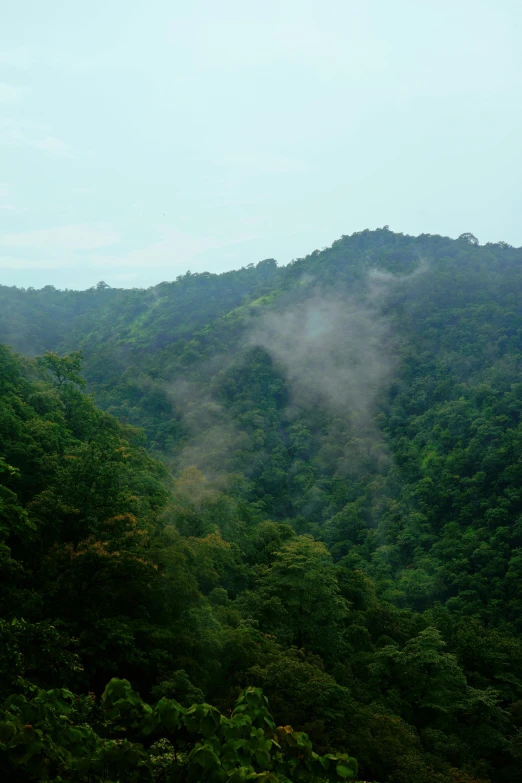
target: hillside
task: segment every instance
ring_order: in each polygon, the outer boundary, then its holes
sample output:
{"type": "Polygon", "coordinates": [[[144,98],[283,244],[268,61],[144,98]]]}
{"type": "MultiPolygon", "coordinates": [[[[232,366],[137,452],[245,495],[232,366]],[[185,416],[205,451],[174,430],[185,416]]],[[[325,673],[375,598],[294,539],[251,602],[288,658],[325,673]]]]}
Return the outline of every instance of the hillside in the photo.
{"type": "MultiPolygon", "coordinates": [[[[57,353],[35,361],[2,348],[0,436],[4,557],[2,594],[4,682],[16,675],[12,621],[28,624],[17,642],[28,682],[99,694],[110,677],[127,677],[147,700],[171,696],[186,706],[207,698],[225,713],[246,686],[262,687],[276,722],[307,733],[319,753],[347,752],[358,760],[363,779],[389,783],[521,781],[522,684],[522,250],[501,243],[482,246],[469,233],[456,240],[430,235],[410,237],[382,229],[355,234],[282,268],[272,259],[223,275],[189,274],[146,290],[111,289],[103,284],[84,292],[0,288],[0,341],[26,357],[57,353]],[[50,640],[40,667],[34,656],[43,634],[50,640]],[[80,368],[92,397],[81,392],[80,368]]],[[[320,780],[303,769],[304,780],[320,780]]]]}

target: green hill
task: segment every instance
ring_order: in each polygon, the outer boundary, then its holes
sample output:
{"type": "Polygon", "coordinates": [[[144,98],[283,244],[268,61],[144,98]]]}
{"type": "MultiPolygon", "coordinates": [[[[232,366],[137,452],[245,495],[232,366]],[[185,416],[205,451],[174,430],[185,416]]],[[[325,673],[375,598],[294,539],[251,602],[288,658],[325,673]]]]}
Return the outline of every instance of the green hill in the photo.
{"type": "MultiPolygon", "coordinates": [[[[149,701],[171,696],[186,706],[209,698],[225,714],[245,687],[262,687],[276,723],[306,732],[319,753],[345,752],[358,759],[362,778],[391,783],[521,781],[522,691],[522,250],[500,243],[481,246],[474,237],[406,236],[382,229],[354,234],[283,268],[270,259],[226,275],[189,274],[146,290],[112,289],[102,284],[86,292],[0,288],[0,341],[29,358],[55,352],[43,359],[21,358],[3,348],[0,384],[0,455],[3,461],[4,573],[0,598],[4,621],[0,652],[8,700],[18,676],[47,689],[61,687],[99,694],[110,677],[127,677],[149,701]],[[80,350],[88,395],[79,391],[80,350]]],[[[156,780],[185,779],[177,765],[163,779],[155,766],[156,780]]],[[[298,780],[319,780],[309,767],[298,780]]]]}

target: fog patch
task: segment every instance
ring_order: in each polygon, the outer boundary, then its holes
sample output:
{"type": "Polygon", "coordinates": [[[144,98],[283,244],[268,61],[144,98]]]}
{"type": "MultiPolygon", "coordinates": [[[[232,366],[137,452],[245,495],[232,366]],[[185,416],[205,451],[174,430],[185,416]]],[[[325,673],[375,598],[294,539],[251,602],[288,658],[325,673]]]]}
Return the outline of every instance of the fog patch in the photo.
{"type": "Polygon", "coordinates": [[[265,349],[285,371],[293,405],[306,408],[317,405],[324,405],[334,414],[344,416],[351,413],[366,419],[370,416],[377,396],[391,376],[395,364],[390,344],[391,330],[389,321],[381,315],[375,301],[360,302],[334,293],[312,295],[303,302],[293,304],[283,311],[266,313],[256,324],[249,337],[252,343],[265,349]]]}
{"type": "Polygon", "coordinates": [[[210,384],[212,376],[209,376],[208,383],[199,382],[182,379],[166,385],[165,391],[174,409],[181,413],[183,425],[186,435],[183,443],[172,456],[172,466],[176,472],[195,465],[210,481],[234,470],[234,456],[239,452],[249,447],[250,441],[246,433],[236,428],[225,408],[211,396],[210,384]]]}

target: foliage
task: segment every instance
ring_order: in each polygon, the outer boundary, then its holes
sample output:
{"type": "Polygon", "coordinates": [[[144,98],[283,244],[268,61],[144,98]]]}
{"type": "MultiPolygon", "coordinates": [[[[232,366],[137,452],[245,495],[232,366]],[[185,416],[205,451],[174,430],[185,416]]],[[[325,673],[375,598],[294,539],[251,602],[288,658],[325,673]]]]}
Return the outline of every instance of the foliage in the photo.
{"type": "Polygon", "coordinates": [[[239,696],[230,717],[223,716],[212,706],[202,703],[185,708],[175,701],[163,698],[153,707],[143,702],[127,681],[113,678],[107,686],[98,709],[93,696],[79,697],[65,689],[42,690],[24,681],[19,685],[18,692],[7,698],[0,713],[0,746],[3,772],[12,780],[57,781],[61,780],[94,781],[231,781],[262,780],[284,783],[289,780],[332,782],[354,780],[357,774],[357,761],[346,754],[328,754],[322,757],[315,753],[306,734],[294,731],[291,726],[276,726],[268,711],[267,702],[259,689],[249,688],[239,696]],[[148,748],[142,744],[154,736],[157,740],[148,748]]]}
{"type": "MultiPolygon", "coordinates": [[[[0,346],[0,696],[16,710],[35,711],[64,735],[46,747],[46,775],[81,775],[79,746],[92,749],[100,773],[125,779],[117,766],[128,753],[127,773],[167,780],[175,756],[180,770],[199,741],[202,759],[224,771],[224,734],[239,695],[260,687],[270,701],[275,723],[307,734],[320,757],[349,752],[358,759],[363,778],[384,783],[519,781],[522,725],[522,481],[522,252],[503,243],[482,245],[468,232],[453,240],[435,235],[405,236],[385,228],[354,234],[281,268],[271,259],[225,275],[189,274],[145,291],[112,289],[103,284],[84,292],[0,288],[0,339],[35,360],[0,346]],[[133,727],[102,710],[100,698],[105,683],[115,677],[131,680],[151,705],[150,712],[133,691],[123,691],[141,717],[133,727]],[[142,737],[142,721],[175,698],[181,735],[158,728],[142,737]],[[216,726],[211,738],[193,734],[190,746],[185,720],[194,702],[216,726]]],[[[10,780],[34,773],[12,765],[10,780]]],[[[270,774],[296,778],[278,769],[272,750],[270,774]]],[[[264,778],[251,745],[247,761],[264,778]]],[[[258,742],[275,742],[272,728],[258,742]]]]}

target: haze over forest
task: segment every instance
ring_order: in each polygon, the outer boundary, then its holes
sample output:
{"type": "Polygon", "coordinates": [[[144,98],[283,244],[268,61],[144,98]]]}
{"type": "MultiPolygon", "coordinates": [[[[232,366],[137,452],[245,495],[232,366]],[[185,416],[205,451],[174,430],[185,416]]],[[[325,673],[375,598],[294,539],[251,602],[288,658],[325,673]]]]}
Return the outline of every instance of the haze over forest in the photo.
{"type": "Polygon", "coordinates": [[[503,242],[481,245],[474,236],[402,235],[385,228],[353,234],[284,267],[270,258],[221,275],[189,273],[147,289],[112,288],[102,281],[86,291],[0,287],[0,618],[0,768],[5,779],[20,781],[373,781],[381,783],[506,783],[521,780],[522,631],[522,250],[503,242]]]}

